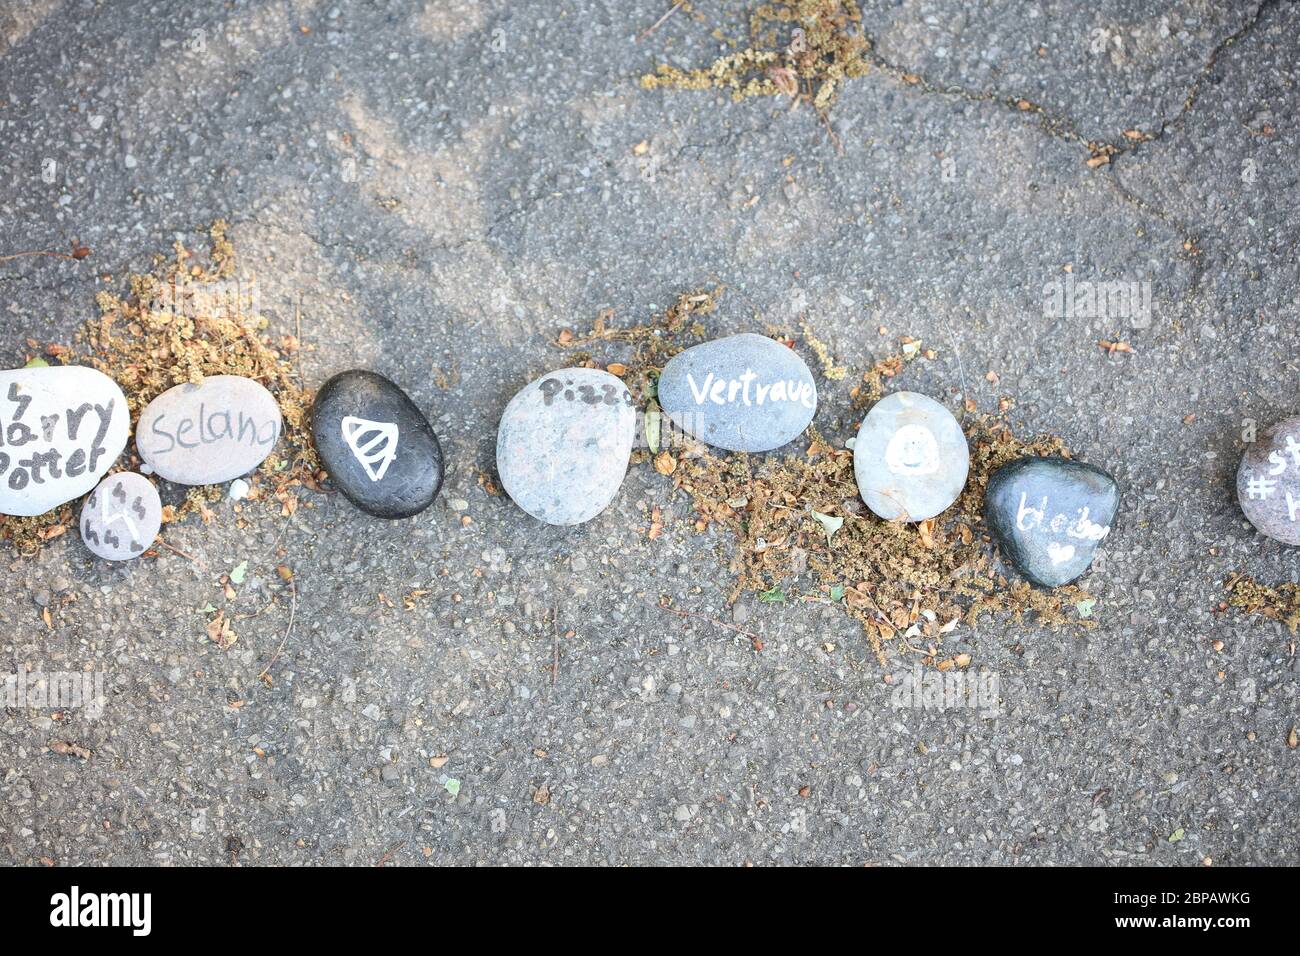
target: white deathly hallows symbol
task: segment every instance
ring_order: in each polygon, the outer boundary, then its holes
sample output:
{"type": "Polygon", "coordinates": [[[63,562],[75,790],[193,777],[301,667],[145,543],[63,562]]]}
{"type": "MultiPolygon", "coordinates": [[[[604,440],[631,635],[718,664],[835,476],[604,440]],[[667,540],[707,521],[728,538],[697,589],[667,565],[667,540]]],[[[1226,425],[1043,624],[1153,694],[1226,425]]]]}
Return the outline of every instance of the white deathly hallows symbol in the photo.
{"type": "Polygon", "coordinates": [[[341,427],[343,438],[365,470],[372,482],[381,480],[396,455],[399,431],[395,423],[377,422],[346,415],[342,420],[341,427]]]}

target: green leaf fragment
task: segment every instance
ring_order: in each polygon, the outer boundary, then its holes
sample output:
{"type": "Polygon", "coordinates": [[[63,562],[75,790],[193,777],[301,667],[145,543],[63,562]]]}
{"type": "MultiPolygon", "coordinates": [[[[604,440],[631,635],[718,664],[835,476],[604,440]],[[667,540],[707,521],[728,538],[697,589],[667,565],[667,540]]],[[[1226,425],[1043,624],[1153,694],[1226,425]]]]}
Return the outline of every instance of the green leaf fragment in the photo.
{"type": "Polygon", "coordinates": [[[845,587],[842,585],[833,585],[830,589],[830,597],[832,601],[838,603],[844,599],[845,591],[845,587]]]}
{"type": "Polygon", "coordinates": [[[45,360],[38,357],[34,357],[24,364],[24,368],[28,369],[33,368],[44,368],[49,367],[49,363],[45,360]]]}
{"type": "Polygon", "coordinates": [[[786,596],[779,586],[773,586],[772,588],[759,594],[759,599],[767,603],[778,603],[782,604],[786,603],[786,596]]]}
{"type": "Polygon", "coordinates": [[[457,778],[448,778],[443,784],[445,789],[451,796],[455,797],[459,795],[461,784],[457,778]]]}
{"type": "Polygon", "coordinates": [[[1097,599],[1082,599],[1074,604],[1081,618],[1090,618],[1097,599]]]}
{"type": "Polygon", "coordinates": [[[827,536],[828,546],[832,545],[833,536],[844,525],[844,518],[839,516],[831,516],[820,513],[814,510],[812,514],[822,525],[827,536]]]}
{"type": "Polygon", "coordinates": [[[659,405],[652,399],[646,409],[644,417],[644,427],[647,446],[651,454],[657,454],[660,448],[661,414],[659,405]]]}
{"type": "Polygon", "coordinates": [[[248,569],[248,560],[243,560],[236,567],[231,570],[229,577],[232,584],[239,585],[243,583],[248,569]]]}
{"type": "Polygon", "coordinates": [[[1178,842],[1184,839],[1185,835],[1185,829],[1180,827],[1171,834],[1168,839],[1170,843],[1178,842]]]}

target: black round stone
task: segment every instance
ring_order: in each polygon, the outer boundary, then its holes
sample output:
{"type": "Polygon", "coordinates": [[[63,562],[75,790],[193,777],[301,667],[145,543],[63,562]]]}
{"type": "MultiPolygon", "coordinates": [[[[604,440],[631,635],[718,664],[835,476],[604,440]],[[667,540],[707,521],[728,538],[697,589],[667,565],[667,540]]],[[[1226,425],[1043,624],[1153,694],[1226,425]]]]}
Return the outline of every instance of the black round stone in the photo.
{"type": "Polygon", "coordinates": [[[418,514],[430,505],[440,489],[445,471],[440,443],[422,412],[398,386],[379,374],[364,370],[351,370],[334,375],[319,390],[312,409],[312,430],[317,452],[336,487],[361,510],[380,518],[403,518],[418,514]]]}
{"type": "Polygon", "coordinates": [[[1119,505],[1119,488],[1113,477],[1097,467],[1058,457],[1027,457],[1008,463],[991,476],[986,491],[985,518],[1004,555],[1029,582],[1050,588],[1066,584],[1082,575],[1088,568],[1100,543],[1108,534],[1119,505]]]}

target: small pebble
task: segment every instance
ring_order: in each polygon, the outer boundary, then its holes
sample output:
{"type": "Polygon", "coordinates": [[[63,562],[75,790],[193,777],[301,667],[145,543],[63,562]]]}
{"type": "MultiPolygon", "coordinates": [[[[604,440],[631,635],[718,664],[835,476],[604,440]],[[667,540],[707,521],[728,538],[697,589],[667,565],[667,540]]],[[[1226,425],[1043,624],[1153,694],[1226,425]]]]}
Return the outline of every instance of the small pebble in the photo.
{"type": "Polygon", "coordinates": [[[79,524],[82,540],[92,553],[107,560],[120,561],[137,557],[152,545],[161,527],[162,507],[157,490],[149,479],[130,471],[108,475],[87,498],[82,508],[79,524]]]}

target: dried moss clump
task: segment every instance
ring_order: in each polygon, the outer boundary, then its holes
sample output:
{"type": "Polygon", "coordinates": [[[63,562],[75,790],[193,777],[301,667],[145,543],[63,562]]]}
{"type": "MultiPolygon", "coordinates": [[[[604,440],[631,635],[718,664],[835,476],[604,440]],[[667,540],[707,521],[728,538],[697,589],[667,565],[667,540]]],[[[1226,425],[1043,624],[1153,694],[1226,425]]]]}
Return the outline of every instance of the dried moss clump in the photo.
{"type": "Polygon", "coordinates": [[[870,68],[870,44],[858,28],[861,21],[860,9],[854,0],[782,0],[758,6],[750,18],[750,47],[719,58],[710,67],[685,71],[663,64],[640,80],[643,89],[729,89],[734,102],[752,97],[782,95],[811,104],[822,115],[833,105],[844,80],[865,75],[870,68]]]}
{"type": "Polygon", "coordinates": [[[1273,587],[1259,584],[1251,578],[1243,575],[1234,575],[1225,582],[1228,593],[1228,606],[1284,623],[1293,635],[1300,631],[1300,587],[1289,582],[1273,587]]]}
{"type": "MultiPolygon", "coordinates": [[[[1091,628],[1092,596],[1075,585],[1045,591],[996,574],[983,522],[984,494],[990,475],[1005,463],[1026,455],[1070,454],[1059,437],[1020,440],[1000,418],[970,413],[965,426],[971,449],[971,473],[961,498],[939,518],[915,524],[888,523],[872,515],[861,500],[854,476],[851,451],[834,448],[812,428],[805,455],[783,459],[717,454],[679,432],[662,452],[655,443],[634,457],[636,463],[652,460],[654,468],[690,497],[699,533],[715,525],[726,530],[731,552],[726,563],[734,578],[729,601],[749,590],[774,603],[796,600],[837,603],[860,623],[881,662],[890,641],[940,667],[957,665],[936,658],[943,635],[990,612],[1055,628],[1067,624],[1091,628]],[[793,594],[791,580],[804,573],[812,575],[809,593],[793,594]]],[[[616,346],[622,360],[605,364],[628,383],[643,407],[646,436],[660,436],[656,381],[668,358],[707,336],[700,318],[714,311],[723,289],[686,293],[664,314],[641,326],[615,327],[608,309],[585,336],[563,331],[556,345],[568,349],[587,349],[605,343],[616,346]]],[[[935,355],[912,337],[902,337],[899,352],[877,361],[848,392],[856,408],[876,401],[914,359],[935,355]]],[[[835,381],[846,377],[805,323],[803,345],[815,354],[826,378],[835,381]]],[[[647,534],[653,541],[663,533],[662,512],[656,505],[647,534]]],[[[594,368],[599,365],[587,351],[577,361],[594,368]]]]}
{"type": "Polygon", "coordinates": [[[625,361],[608,364],[624,381],[640,403],[655,398],[658,375],[669,359],[685,348],[704,340],[706,331],[700,319],[714,312],[725,289],[720,286],[710,290],[701,289],[681,294],[665,313],[655,316],[646,324],[622,328],[613,325],[613,310],[607,309],[598,314],[591,331],[578,335],[567,329],[561,332],[555,344],[565,350],[576,351],[575,360],[580,366],[597,367],[589,351],[591,346],[605,343],[630,345],[630,351],[625,361]]]}
{"type": "MultiPolygon", "coordinates": [[[[173,259],[160,261],[152,273],[130,275],[125,297],[104,290],[96,298],[100,317],[87,321],[74,346],[50,345],[42,350],[57,362],[92,365],[116,381],[127,397],[132,429],[144,407],[162,392],[180,383],[200,381],[208,375],[229,374],[256,379],[275,396],[285,421],[281,442],[260,468],[247,497],[272,503],[282,513],[292,513],[297,507],[297,487],[316,487],[319,463],[310,439],[307,420],[312,394],[303,388],[292,361],[300,346],[295,335],[268,336],[268,321],[257,312],[255,288],[246,280],[235,279],[235,253],[224,222],[216,222],[210,229],[210,249],[203,265],[178,241],[173,259]]],[[[31,553],[75,524],[71,504],[34,518],[0,517],[0,534],[22,553],[31,553]]],[[[207,521],[212,517],[205,503],[222,497],[221,487],[190,488],[183,503],[165,508],[164,519],[169,522],[197,509],[207,521]]],[[[119,467],[135,467],[134,442],[130,439],[119,467]]]]}
{"type": "MultiPolygon", "coordinates": [[[[89,362],[116,380],[127,395],[133,423],[147,404],[170,387],[187,382],[198,382],[211,375],[237,375],[257,380],[275,396],[285,422],[281,442],[259,469],[283,505],[290,489],[305,483],[313,486],[319,465],[307,425],[312,392],[303,388],[292,358],[301,346],[294,335],[284,334],[274,341],[266,332],[269,322],[256,311],[256,297],[250,285],[235,279],[235,255],[223,221],[212,226],[208,266],[193,263],[193,255],[178,241],[173,259],[151,274],[130,276],[127,299],[102,291],[96,299],[101,316],[86,323],[83,336],[89,362]]],[[[215,488],[198,493],[210,497],[215,488]]]]}
{"type": "Polygon", "coordinates": [[[991,611],[1009,614],[1018,621],[1031,612],[1041,624],[1054,628],[1068,622],[1091,626],[1073,606],[1091,597],[1075,585],[1046,591],[996,575],[983,530],[983,501],[988,478],[1001,465],[1022,456],[1067,453],[1059,438],[1020,441],[1001,420],[979,415],[967,424],[967,434],[972,450],[970,479],[960,500],[941,517],[916,524],[885,522],[870,513],[860,501],[850,451],[833,448],[815,434],[805,456],[758,463],[744,454],[721,459],[710,454],[682,460],[674,476],[676,486],[691,496],[701,531],[716,523],[729,531],[737,544],[730,569],[736,576],[730,600],[747,590],[767,601],[807,600],[834,601],[860,622],[880,662],[889,641],[933,659],[940,636],[991,611]],[[790,578],[807,571],[816,583],[812,592],[798,597],[785,593],[790,578]]]}

